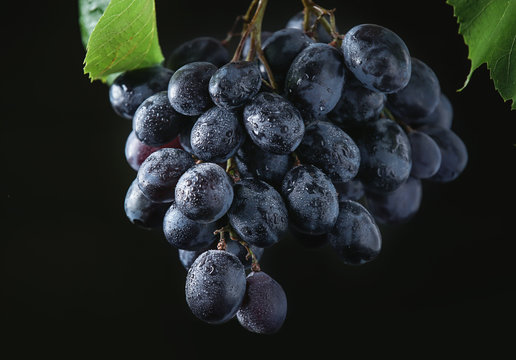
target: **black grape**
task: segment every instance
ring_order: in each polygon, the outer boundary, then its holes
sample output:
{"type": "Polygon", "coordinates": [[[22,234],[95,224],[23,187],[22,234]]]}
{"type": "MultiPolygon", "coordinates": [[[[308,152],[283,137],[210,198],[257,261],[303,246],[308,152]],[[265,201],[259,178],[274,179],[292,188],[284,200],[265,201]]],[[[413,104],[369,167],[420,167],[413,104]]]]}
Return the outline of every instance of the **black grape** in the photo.
{"type": "Polygon", "coordinates": [[[276,83],[280,89],[283,89],[286,75],[295,57],[306,47],[313,43],[313,40],[308,37],[301,29],[287,28],[275,32],[265,41],[262,44],[264,55],[271,70],[276,83]]]}
{"type": "Polygon", "coordinates": [[[247,276],[245,296],[242,304],[236,315],[239,323],[248,330],[255,333],[264,334],[272,334],[277,332],[282,326],[285,320],[287,312],[287,300],[286,295],[282,287],[272,278],[267,274],[262,271],[258,272],[252,272],[247,276]]]}
{"type": "Polygon", "coordinates": [[[196,122],[197,118],[190,118],[190,119],[183,129],[180,132],[178,138],[179,138],[179,142],[182,148],[186,151],[191,154],[193,154],[193,152],[190,141],[191,134],[191,130],[196,122]]]}
{"type": "MultiPolygon", "coordinates": [[[[247,249],[237,241],[230,240],[226,240],[227,245],[225,250],[237,256],[244,266],[246,270],[250,269],[252,264],[252,257],[248,255],[247,249]]],[[[258,262],[260,260],[264,252],[264,249],[250,244],[248,245],[255,256],[258,262]]]]}
{"type": "Polygon", "coordinates": [[[288,99],[304,113],[317,117],[329,113],[339,101],[345,80],[345,69],[343,56],[338,50],[328,44],[316,43],[305,48],[293,61],[288,71],[285,83],[285,91],[288,99]]]}
{"type": "Polygon", "coordinates": [[[238,258],[234,255],[226,251],[216,250],[208,250],[200,255],[194,262],[188,271],[186,279],[185,292],[187,303],[194,315],[205,322],[213,324],[220,324],[228,321],[235,316],[243,300],[246,289],[246,279],[244,267],[238,258]]]}
{"type": "Polygon", "coordinates": [[[364,196],[365,192],[364,187],[360,181],[356,179],[345,183],[338,183],[334,184],[338,195],[339,201],[350,200],[358,201],[364,196]]]}
{"type": "Polygon", "coordinates": [[[330,244],[335,250],[342,261],[349,265],[360,265],[375,259],[380,252],[382,240],[379,229],[373,217],[363,205],[351,200],[340,201],[340,209],[338,218],[332,230],[328,235],[328,239],[330,244]]]}
{"type": "Polygon", "coordinates": [[[305,128],[302,117],[297,109],[288,101],[278,94],[262,92],[257,95],[245,106],[243,114],[245,127],[252,141],[262,150],[276,154],[288,154],[294,151],[302,140],[305,128]]]}
{"type": "Polygon", "coordinates": [[[233,188],[229,177],[224,170],[219,165],[212,163],[200,163],[188,169],[180,178],[175,189],[175,201],[179,210],[189,218],[200,223],[211,223],[221,218],[228,210],[233,200],[233,188]]]}
{"type": "Polygon", "coordinates": [[[411,73],[411,61],[409,51],[402,39],[396,34],[387,28],[373,24],[362,24],[354,27],[347,32],[342,43],[342,48],[345,60],[346,66],[365,87],[375,91],[386,93],[392,93],[400,90],[408,84],[411,73]]]}
{"type": "Polygon", "coordinates": [[[190,137],[190,146],[194,155],[204,161],[219,163],[224,162],[234,155],[245,139],[245,132],[236,113],[217,107],[213,107],[198,118],[191,130],[190,137]]]}
{"type": "Polygon", "coordinates": [[[135,179],[130,186],[126,194],[124,204],[124,208],[126,215],[131,222],[143,228],[150,229],[160,227],[164,216],[170,204],[168,203],[157,203],[153,202],[146,197],[139,188],[136,179],[135,179]]]}
{"type": "Polygon", "coordinates": [[[176,184],[183,173],[189,168],[194,165],[194,160],[188,153],[181,149],[169,148],[163,148],[149,155],[139,168],[137,176],[139,187],[145,195],[151,200],[157,202],[171,202],[174,198],[174,191],[176,184]]]}
{"type": "Polygon", "coordinates": [[[296,152],[302,163],[308,163],[316,166],[327,174],[334,183],[346,182],[352,179],[357,175],[360,164],[360,151],[354,141],[345,132],[335,125],[331,123],[323,121],[319,121],[307,127],[303,139],[296,152]]]}
{"type": "Polygon", "coordinates": [[[118,76],[110,87],[109,92],[109,96],[112,107],[116,114],[127,119],[132,119],[135,112],[142,102],[150,96],[158,92],[167,90],[169,81],[174,72],[161,66],[155,66],[146,68],[128,71],[118,76]]]}
{"type": "Polygon", "coordinates": [[[214,235],[214,231],[217,230],[217,223],[202,224],[194,221],[186,217],[177,207],[173,201],[163,220],[163,232],[166,239],[170,244],[179,249],[188,250],[199,250],[207,247],[216,240],[216,236],[214,235]]]}
{"type": "Polygon", "coordinates": [[[441,93],[439,98],[439,102],[435,109],[431,113],[426,116],[422,118],[414,119],[403,119],[406,123],[412,126],[421,126],[425,125],[436,126],[440,126],[445,128],[450,129],[452,125],[453,115],[453,109],[452,105],[449,100],[445,95],[441,93]]]}
{"type": "Polygon", "coordinates": [[[183,66],[177,70],[171,78],[168,87],[168,97],[171,105],[179,113],[190,116],[200,115],[214,105],[208,91],[210,78],[218,68],[212,64],[207,62],[194,62],[183,66]]]}
{"type": "Polygon", "coordinates": [[[468,161],[468,155],[466,147],[463,142],[452,130],[436,126],[426,126],[419,129],[431,136],[433,140],[435,140],[441,151],[441,164],[439,169],[435,175],[430,178],[430,180],[440,182],[449,182],[455,180],[462,172],[465,168],[468,161]]]}
{"type": "Polygon", "coordinates": [[[264,151],[259,148],[248,138],[236,153],[235,160],[239,172],[242,178],[251,177],[255,177],[264,181],[276,187],[280,187],[284,176],[290,169],[293,165],[293,157],[289,155],[280,155],[274,154],[264,151]]]}
{"type": "Polygon", "coordinates": [[[169,102],[167,92],[163,91],[149,97],[139,106],[134,115],[133,120],[133,129],[138,139],[145,144],[151,146],[161,146],[173,140],[179,133],[182,128],[187,124],[188,120],[185,116],[176,112],[169,102]]]}
{"type": "Polygon", "coordinates": [[[227,214],[230,224],[239,237],[244,241],[250,244],[263,248],[272,246],[280,240],[286,233],[288,229],[288,216],[285,204],[281,196],[272,186],[258,179],[243,179],[234,185],[234,196],[232,205],[227,214]]]}
{"type": "Polygon", "coordinates": [[[159,147],[155,147],[146,145],[139,140],[135,134],[132,130],[126,141],[125,148],[125,156],[128,163],[133,169],[137,171],[145,159],[152,153],[162,148],[180,148],[181,146],[178,138],[173,139],[172,141],[163,145],[159,147]]]}
{"type": "Polygon", "coordinates": [[[208,62],[218,67],[222,66],[230,61],[230,57],[229,53],[219,40],[211,37],[198,37],[183,43],[172,52],[167,59],[166,66],[172,70],[176,70],[185,65],[194,62],[208,62]]]}
{"type": "Polygon", "coordinates": [[[404,223],[411,219],[418,211],[421,203],[422,195],[422,185],[420,180],[410,177],[407,181],[395,190],[388,193],[371,193],[367,195],[367,204],[368,208],[377,221],[384,224],[399,224],[404,223]]]}
{"type": "Polygon", "coordinates": [[[209,93],[215,105],[225,109],[234,109],[242,106],[251,98],[257,94],[260,89],[262,80],[259,67],[256,62],[244,61],[239,61],[226,64],[217,70],[212,76],[209,82],[209,93]]]}
{"type": "Polygon", "coordinates": [[[289,220],[299,231],[310,234],[322,234],[331,230],[338,216],[338,197],[334,186],[329,177],[316,167],[312,165],[301,165],[293,168],[286,174],[282,184],[282,194],[285,200],[289,214],[289,220]]]}
{"type": "Polygon", "coordinates": [[[399,125],[387,118],[381,118],[375,121],[365,123],[358,134],[354,138],[360,150],[361,156],[361,164],[358,176],[362,183],[368,190],[382,192],[387,192],[395,190],[398,187],[409,177],[412,165],[410,144],[407,136],[399,125]]]}
{"type": "MultiPolygon", "coordinates": [[[[302,10],[292,17],[291,17],[285,27],[288,28],[293,28],[301,30],[304,30],[304,14],[302,10]]],[[[332,37],[324,27],[319,23],[317,23],[316,28],[315,35],[318,41],[324,43],[328,43],[332,41],[332,37]]],[[[316,21],[316,16],[311,12],[309,20],[309,24],[310,28],[316,21]]],[[[329,16],[325,15],[324,18],[329,22],[329,16]]]]}
{"type": "Polygon", "coordinates": [[[428,135],[420,131],[413,130],[408,133],[408,137],[411,145],[412,161],[411,176],[420,179],[426,179],[436,174],[440,167],[441,161],[441,152],[436,142],[428,135]]]}
{"type": "Polygon", "coordinates": [[[410,119],[416,119],[426,116],[435,110],[439,102],[440,96],[440,86],[436,75],[430,67],[416,58],[412,58],[412,65],[410,81],[407,86],[395,93],[389,94],[387,106],[395,116],[410,123],[410,119]]]}

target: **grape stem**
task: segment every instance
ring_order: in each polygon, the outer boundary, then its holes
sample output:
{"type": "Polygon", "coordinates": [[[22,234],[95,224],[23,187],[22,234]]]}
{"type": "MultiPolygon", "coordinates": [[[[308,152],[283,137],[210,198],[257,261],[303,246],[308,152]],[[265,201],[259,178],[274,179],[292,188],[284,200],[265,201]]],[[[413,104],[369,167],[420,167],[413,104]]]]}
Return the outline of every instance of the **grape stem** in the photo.
{"type": "Polygon", "coordinates": [[[401,120],[395,117],[392,113],[388,108],[384,107],[382,111],[382,115],[385,117],[386,117],[395,122],[402,127],[405,132],[408,133],[412,132],[413,130],[410,126],[401,120]]]}
{"type": "Polygon", "coordinates": [[[301,0],[303,4],[304,10],[304,17],[303,28],[306,33],[313,38],[317,38],[317,32],[315,31],[317,23],[320,23],[330,35],[334,39],[329,45],[341,47],[342,40],[344,36],[338,33],[336,26],[336,22],[334,13],[336,9],[329,10],[322,7],[317,4],[312,0],[301,0]],[[316,21],[310,27],[310,14],[314,14],[316,17],[316,21]],[[324,17],[325,16],[329,16],[329,21],[324,17]]]}
{"type": "Polygon", "coordinates": [[[245,248],[247,252],[246,259],[252,258],[251,270],[255,272],[261,271],[261,269],[255,254],[254,253],[247,242],[239,238],[239,237],[231,226],[229,224],[219,229],[214,232],[215,235],[219,233],[219,241],[217,245],[217,250],[226,250],[227,246],[225,238],[225,234],[228,233],[230,240],[235,241],[241,244],[245,248]]]}
{"type": "Polygon", "coordinates": [[[227,160],[226,165],[226,172],[232,179],[235,184],[237,182],[241,180],[240,174],[236,165],[236,163],[233,157],[232,157],[227,160]]]}

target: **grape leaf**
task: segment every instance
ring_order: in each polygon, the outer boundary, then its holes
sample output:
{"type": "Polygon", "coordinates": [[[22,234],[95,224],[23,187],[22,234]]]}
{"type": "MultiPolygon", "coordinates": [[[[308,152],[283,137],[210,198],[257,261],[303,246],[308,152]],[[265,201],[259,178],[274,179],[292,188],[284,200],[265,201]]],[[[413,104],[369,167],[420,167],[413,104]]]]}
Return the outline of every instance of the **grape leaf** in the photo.
{"type": "Polygon", "coordinates": [[[105,81],[110,74],[158,64],[162,62],[164,58],[158,40],[154,0],[111,0],[92,32],[87,43],[87,51],[85,59],[84,73],[89,74],[91,81],[99,79],[105,81]]]}
{"type": "Polygon", "coordinates": [[[495,87],[505,101],[512,100],[512,110],[516,109],[516,0],[447,0],[447,3],[454,7],[454,15],[458,18],[459,29],[469,50],[468,57],[471,61],[471,68],[463,87],[464,89],[469,82],[474,71],[485,62],[490,72],[490,76],[494,83],[495,87]]]}
{"type": "Polygon", "coordinates": [[[90,36],[97,23],[107,7],[110,1],[111,0],[79,0],[79,22],[82,40],[84,47],[86,47],[90,36]]]}

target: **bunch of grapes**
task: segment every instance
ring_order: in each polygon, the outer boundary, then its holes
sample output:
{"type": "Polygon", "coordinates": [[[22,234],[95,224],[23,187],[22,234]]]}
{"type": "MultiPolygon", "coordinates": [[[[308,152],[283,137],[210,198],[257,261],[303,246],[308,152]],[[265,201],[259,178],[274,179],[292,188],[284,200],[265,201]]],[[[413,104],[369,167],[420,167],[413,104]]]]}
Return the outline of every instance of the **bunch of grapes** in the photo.
{"type": "Polygon", "coordinates": [[[436,74],[422,61],[412,57],[401,37],[381,26],[361,23],[340,36],[335,26],[332,12],[306,17],[302,12],[295,15],[282,30],[265,33],[248,23],[232,59],[222,41],[209,37],[195,38],[175,48],[164,65],[125,72],[110,86],[110,101],[116,113],[132,121],[133,129],[126,142],[126,159],[137,174],[126,195],[125,212],[132,222],[145,228],[162,228],[165,239],[179,250],[179,259],[187,271],[185,291],[187,303],[195,316],[208,323],[221,324],[235,317],[244,328],[256,333],[274,333],[280,329],[286,317],[287,303],[285,292],[276,281],[260,269],[258,262],[264,251],[289,234],[307,244],[329,243],[345,264],[358,265],[371,261],[380,253],[382,240],[378,225],[407,222],[417,211],[421,203],[422,180],[445,182],[453,181],[465,168],[468,154],[463,143],[452,130],[452,106],[441,90],[436,74]]]}

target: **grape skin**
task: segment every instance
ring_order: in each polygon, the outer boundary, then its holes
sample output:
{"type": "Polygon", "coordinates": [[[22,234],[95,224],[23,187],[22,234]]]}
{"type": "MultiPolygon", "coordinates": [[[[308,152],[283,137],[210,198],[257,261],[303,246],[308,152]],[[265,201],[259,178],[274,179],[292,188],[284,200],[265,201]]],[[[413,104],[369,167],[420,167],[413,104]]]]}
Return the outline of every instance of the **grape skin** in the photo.
{"type": "Polygon", "coordinates": [[[412,126],[422,126],[426,125],[435,126],[440,126],[444,128],[450,129],[452,125],[453,115],[453,108],[451,103],[447,96],[441,93],[439,98],[439,102],[435,109],[431,113],[426,116],[422,118],[414,119],[405,119],[406,123],[412,126]]]}
{"type": "Polygon", "coordinates": [[[190,144],[193,154],[204,161],[219,163],[225,162],[234,155],[245,139],[245,133],[243,128],[236,113],[217,107],[213,107],[198,118],[191,130],[190,139],[190,144]]]}
{"type": "Polygon", "coordinates": [[[286,207],[281,196],[272,186],[258,179],[243,179],[234,185],[234,196],[232,205],[228,212],[228,218],[231,225],[234,230],[242,240],[248,243],[262,248],[269,247],[277,243],[286,233],[288,229],[288,215],[286,207]]]}
{"type": "Polygon", "coordinates": [[[328,235],[328,240],[330,244],[344,263],[350,265],[361,265],[375,259],[380,252],[382,243],[380,231],[373,217],[363,205],[351,200],[346,200],[339,203],[339,215],[334,227],[328,235]]]}
{"type": "Polygon", "coordinates": [[[208,250],[200,255],[194,262],[188,271],[186,279],[185,290],[185,295],[188,306],[196,317],[210,324],[220,324],[228,321],[235,316],[244,298],[246,287],[246,280],[245,271],[243,266],[236,256],[226,251],[216,250],[208,250]]]}
{"type": "Polygon", "coordinates": [[[396,34],[387,28],[373,24],[362,24],[354,27],[347,32],[342,42],[342,49],[344,56],[346,66],[363,85],[366,88],[384,93],[392,93],[401,90],[408,84],[411,74],[411,60],[408,48],[401,38],[396,34]]]}
{"type": "Polygon", "coordinates": [[[172,148],[163,148],[149,155],[139,168],[137,176],[138,181],[138,185],[146,197],[155,202],[171,202],[174,198],[174,191],[176,184],[183,173],[192,166],[194,165],[194,161],[190,155],[183,150],[172,148]]]}
{"type": "Polygon", "coordinates": [[[177,70],[171,78],[168,87],[168,96],[171,106],[179,113],[190,116],[200,115],[213,106],[213,103],[208,90],[210,78],[218,68],[212,64],[207,62],[194,62],[183,66],[177,70]]]}
{"type": "Polygon", "coordinates": [[[131,184],[126,194],[124,202],[124,208],[127,218],[134,224],[142,228],[149,229],[160,227],[164,216],[169,206],[169,203],[157,203],[153,202],[146,197],[139,188],[136,178],[131,184]]]}
{"type": "Polygon", "coordinates": [[[408,133],[408,137],[411,145],[412,161],[411,176],[420,179],[426,179],[436,174],[440,167],[441,161],[441,152],[436,142],[431,137],[424,133],[416,130],[413,130],[408,133]]]}
{"type": "Polygon", "coordinates": [[[338,197],[334,186],[329,177],[316,167],[312,165],[301,165],[293,168],[286,174],[282,184],[282,194],[285,200],[289,214],[291,225],[295,226],[296,230],[310,234],[322,234],[331,230],[338,216],[338,197]]]}
{"type": "Polygon", "coordinates": [[[248,330],[255,333],[264,334],[272,334],[278,332],[285,320],[287,312],[287,300],[286,295],[282,287],[271,277],[262,271],[258,272],[252,272],[247,276],[246,283],[246,290],[243,302],[236,315],[239,323],[248,330]]]}
{"type": "Polygon", "coordinates": [[[356,179],[345,183],[340,183],[334,184],[338,194],[339,202],[346,200],[351,200],[358,201],[365,195],[365,191],[364,187],[360,181],[356,179]]]}
{"type": "Polygon", "coordinates": [[[178,181],[175,190],[175,201],[178,208],[182,213],[192,220],[202,223],[210,223],[218,220],[225,214],[231,205],[234,195],[232,185],[228,175],[219,165],[212,163],[200,163],[188,169],[181,177],[178,181]]]}
{"type": "Polygon", "coordinates": [[[211,63],[217,67],[219,67],[229,62],[231,58],[227,50],[218,39],[210,37],[198,37],[183,43],[172,52],[167,59],[166,66],[172,70],[176,70],[185,65],[194,62],[207,62],[211,63]]]}

